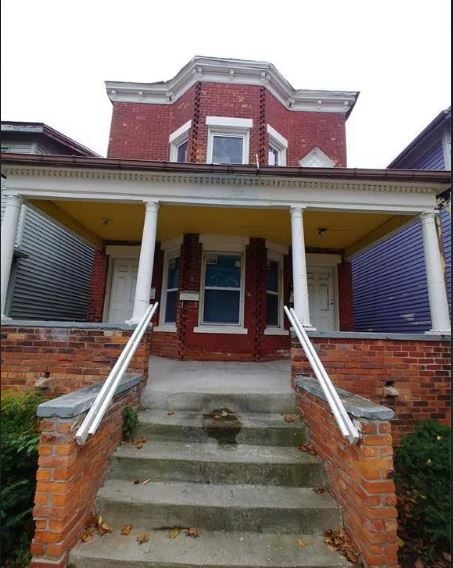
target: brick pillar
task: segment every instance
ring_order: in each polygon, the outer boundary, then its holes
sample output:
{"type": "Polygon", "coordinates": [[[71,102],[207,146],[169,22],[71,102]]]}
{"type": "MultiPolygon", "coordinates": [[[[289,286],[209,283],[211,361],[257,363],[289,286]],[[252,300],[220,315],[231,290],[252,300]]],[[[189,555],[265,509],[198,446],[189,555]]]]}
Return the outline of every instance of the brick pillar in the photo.
{"type": "Polygon", "coordinates": [[[260,238],[250,238],[250,243],[246,248],[246,260],[245,307],[245,326],[249,331],[253,338],[253,358],[258,361],[261,357],[261,341],[266,325],[265,283],[266,273],[266,263],[267,259],[266,255],[265,240],[260,238]]]}
{"type": "Polygon", "coordinates": [[[104,250],[96,250],[93,263],[90,290],[90,294],[87,315],[87,321],[92,322],[101,322],[103,317],[103,313],[106,289],[106,284],[108,265],[108,256],[106,255],[104,250]]]}
{"type": "Polygon", "coordinates": [[[338,278],[339,300],[339,309],[340,331],[354,331],[353,304],[352,272],[352,264],[349,262],[343,262],[338,265],[338,278]]]}
{"type": "MultiPolygon", "coordinates": [[[[181,247],[180,266],[180,291],[200,291],[201,266],[202,254],[202,246],[199,240],[199,235],[190,233],[184,235],[183,243],[181,247]]],[[[178,358],[184,359],[187,339],[188,341],[187,331],[198,325],[199,302],[195,301],[178,301],[177,310],[178,358]]]]}

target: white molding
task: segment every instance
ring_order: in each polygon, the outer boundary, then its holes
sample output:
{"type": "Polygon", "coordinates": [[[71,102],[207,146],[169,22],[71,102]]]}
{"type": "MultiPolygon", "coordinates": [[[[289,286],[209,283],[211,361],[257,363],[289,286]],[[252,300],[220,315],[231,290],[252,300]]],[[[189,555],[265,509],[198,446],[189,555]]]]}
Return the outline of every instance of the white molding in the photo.
{"type": "Polygon", "coordinates": [[[288,255],[289,253],[289,247],[284,245],[279,244],[266,240],[265,242],[265,246],[267,250],[278,253],[282,255],[288,255]]]}
{"type": "Polygon", "coordinates": [[[288,147],[288,142],[286,138],[285,138],[279,133],[271,126],[267,123],[267,134],[268,132],[270,138],[274,140],[276,144],[277,144],[283,149],[287,149],[288,147]]]}
{"type": "Polygon", "coordinates": [[[161,332],[176,333],[177,329],[176,325],[172,324],[162,324],[152,328],[153,332],[161,332]]]}
{"type": "Polygon", "coordinates": [[[206,125],[211,126],[222,128],[245,129],[251,129],[253,126],[253,119],[249,118],[243,118],[220,116],[206,116],[206,125]]]}
{"type": "Polygon", "coordinates": [[[105,254],[115,259],[119,259],[123,258],[124,259],[128,258],[132,259],[139,258],[141,246],[113,245],[107,245],[105,249],[105,254]]]}
{"type": "Polygon", "coordinates": [[[193,333],[216,334],[233,334],[248,335],[248,329],[240,326],[227,326],[229,325],[221,326],[217,326],[213,325],[203,324],[193,328],[193,333]]]}
{"type": "MultiPolygon", "coordinates": [[[[213,159],[214,137],[217,136],[239,138],[243,138],[242,151],[242,165],[249,163],[250,157],[250,127],[226,125],[222,126],[216,124],[208,126],[208,138],[206,154],[206,163],[214,163],[213,159]]],[[[213,118],[222,118],[220,117],[210,117],[213,118]]],[[[236,119],[239,120],[246,120],[244,119],[236,119]]]]}
{"type": "Polygon", "coordinates": [[[355,103],[359,93],[348,91],[337,91],[294,89],[290,84],[272,64],[268,62],[217,58],[196,56],[177,73],[175,77],[166,82],[141,83],[109,81],[105,83],[108,96],[112,102],[129,102],[155,104],[168,104],[176,101],[194,85],[199,82],[264,86],[287,110],[296,111],[349,113],[355,103]]]}
{"type": "Polygon", "coordinates": [[[160,242],[160,246],[161,250],[166,251],[175,250],[175,251],[179,249],[183,242],[183,236],[179,236],[172,239],[165,240],[160,242]]]}
{"type": "Polygon", "coordinates": [[[342,258],[341,255],[335,254],[313,253],[306,253],[307,265],[308,267],[313,266],[336,266],[342,262],[342,258]]]}
{"type": "Polygon", "coordinates": [[[308,153],[304,157],[299,160],[299,165],[302,167],[335,167],[335,162],[324,153],[319,147],[315,147],[308,153]]]}
{"type": "MultiPolygon", "coordinates": [[[[164,250],[164,254],[162,274],[162,281],[159,314],[159,327],[172,326],[177,324],[165,322],[166,305],[167,297],[168,273],[168,267],[170,258],[180,258],[180,250],[177,243],[183,238],[179,237],[164,242],[168,245],[174,245],[165,249],[164,250]]],[[[179,291],[179,283],[178,284],[178,293],[179,291]]]]}
{"type": "Polygon", "coordinates": [[[173,143],[177,142],[179,138],[185,137],[191,127],[192,123],[191,119],[184,124],[172,133],[170,134],[169,139],[169,143],[173,143]]]}
{"type": "Polygon", "coordinates": [[[224,252],[239,252],[241,253],[245,251],[245,247],[249,244],[249,237],[243,237],[223,235],[199,234],[199,241],[202,245],[204,252],[210,251],[219,253],[224,252]]]}
{"type": "Polygon", "coordinates": [[[200,292],[198,291],[190,291],[184,290],[186,291],[180,291],[179,298],[179,300],[184,301],[190,301],[199,302],[200,300],[200,292]]]}
{"type": "Polygon", "coordinates": [[[289,330],[282,328],[265,327],[264,334],[266,336],[288,336],[289,334],[289,330]]]}

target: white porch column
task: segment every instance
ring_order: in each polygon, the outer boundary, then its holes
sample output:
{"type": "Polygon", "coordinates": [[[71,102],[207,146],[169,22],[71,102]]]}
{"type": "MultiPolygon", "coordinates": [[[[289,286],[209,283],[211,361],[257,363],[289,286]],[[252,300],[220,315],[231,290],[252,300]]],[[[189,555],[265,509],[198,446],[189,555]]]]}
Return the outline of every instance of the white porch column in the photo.
{"type": "Polygon", "coordinates": [[[303,218],[303,207],[291,207],[290,211],[291,217],[292,245],[292,259],[293,281],[294,308],[300,320],[305,328],[314,329],[310,322],[308,287],[304,237],[303,218]]]}
{"type": "Polygon", "coordinates": [[[425,261],[432,328],[429,333],[450,334],[451,330],[446,286],[445,282],[440,249],[435,222],[435,214],[432,212],[423,212],[421,216],[423,235],[425,261]]]}
{"type": "Polygon", "coordinates": [[[144,314],[150,303],[150,299],[153,269],[155,247],[156,241],[157,223],[159,203],[150,201],[145,203],[146,210],[142,236],[137,278],[134,306],[133,314],[130,323],[138,323],[144,314]]]}
{"type": "Polygon", "coordinates": [[[11,270],[14,253],[14,249],[20,213],[21,208],[23,201],[21,197],[16,195],[8,195],[6,199],[6,206],[3,221],[1,228],[1,315],[2,319],[6,318],[5,310],[7,293],[11,270]]]}

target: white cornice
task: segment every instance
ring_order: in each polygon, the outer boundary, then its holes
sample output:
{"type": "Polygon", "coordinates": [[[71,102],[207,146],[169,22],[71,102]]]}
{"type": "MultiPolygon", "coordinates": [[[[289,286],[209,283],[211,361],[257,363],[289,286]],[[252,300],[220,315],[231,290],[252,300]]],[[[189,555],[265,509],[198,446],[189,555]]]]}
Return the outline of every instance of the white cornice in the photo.
{"type": "Polygon", "coordinates": [[[296,111],[350,113],[358,97],[359,92],[294,89],[291,85],[271,63],[265,62],[203,57],[196,56],[178,72],[174,78],[164,82],[146,83],[123,82],[117,81],[106,81],[106,87],[109,98],[113,102],[137,102],[153,104],[168,104],[174,102],[197,82],[204,82],[264,86],[288,109],[296,111]]]}

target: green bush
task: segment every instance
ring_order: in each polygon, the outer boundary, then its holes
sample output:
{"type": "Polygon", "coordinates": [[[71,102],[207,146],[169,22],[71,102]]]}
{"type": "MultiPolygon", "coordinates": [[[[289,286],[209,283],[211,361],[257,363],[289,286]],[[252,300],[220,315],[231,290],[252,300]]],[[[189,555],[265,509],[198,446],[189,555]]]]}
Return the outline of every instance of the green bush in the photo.
{"type": "Polygon", "coordinates": [[[37,431],[37,425],[36,408],[43,401],[42,397],[34,392],[24,393],[7,391],[2,393],[0,422],[1,426],[0,448],[2,485],[0,497],[1,544],[2,554],[2,566],[18,567],[27,566],[30,558],[29,549],[31,539],[33,535],[33,522],[32,513],[37,465],[39,435],[37,431]]]}
{"type": "Polygon", "coordinates": [[[122,431],[124,440],[130,440],[132,437],[138,426],[139,421],[137,412],[133,409],[129,407],[124,407],[122,414],[123,418],[122,431]]]}
{"type": "Polygon", "coordinates": [[[410,510],[406,510],[406,517],[405,521],[416,535],[425,540],[429,545],[430,552],[448,550],[450,539],[450,448],[451,429],[433,420],[428,420],[418,424],[413,433],[404,437],[400,447],[396,449],[395,460],[395,475],[399,495],[404,495],[411,505],[410,510]]]}

